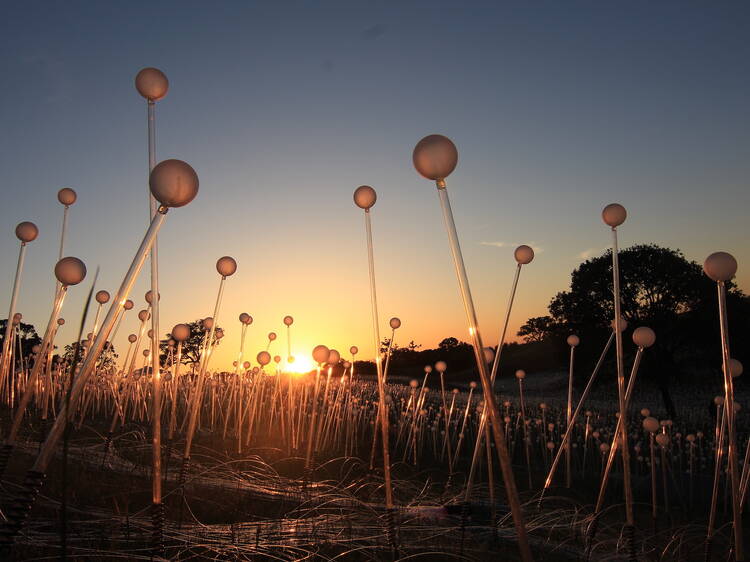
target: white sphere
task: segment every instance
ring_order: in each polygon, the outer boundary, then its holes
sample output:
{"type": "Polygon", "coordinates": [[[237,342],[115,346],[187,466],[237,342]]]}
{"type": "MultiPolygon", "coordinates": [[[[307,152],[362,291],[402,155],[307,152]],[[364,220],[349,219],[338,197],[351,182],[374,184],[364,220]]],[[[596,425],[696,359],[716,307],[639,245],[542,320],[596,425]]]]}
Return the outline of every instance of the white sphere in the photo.
{"type": "Polygon", "coordinates": [[[232,257],[228,256],[223,256],[217,260],[216,265],[216,269],[219,274],[223,277],[227,277],[232,275],[236,272],[237,268],[237,262],[232,257]]]}
{"type": "Polygon", "coordinates": [[[730,357],[729,362],[729,370],[733,378],[739,377],[743,372],[744,369],[742,363],[738,360],[730,357]]]}
{"type": "Polygon", "coordinates": [[[401,325],[401,321],[398,317],[394,317],[390,319],[389,323],[390,327],[394,330],[399,328],[401,325]]]}
{"type": "Polygon", "coordinates": [[[533,260],[535,255],[533,250],[530,246],[526,245],[520,245],[515,249],[514,253],[514,257],[518,264],[524,265],[529,263],[533,260]]]}
{"type": "Polygon", "coordinates": [[[715,252],[708,256],[704,262],[703,269],[706,275],[714,281],[728,281],[735,275],[738,265],[736,259],[730,254],[726,252],[715,252]]]}
{"type": "Polygon", "coordinates": [[[413,164],[418,173],[427,179],[434,180],[443,180],[451,174],[457,165],[458,158],[458,154],[456,146],[452,141],[443,135],[433,134],[425,137],[420,140],[415,147],[413,153],[413,164]]]}
{"type": "Polygon", "coordinates": [[[612,203],[605,207],[602,212],[602,219],[609,227],[615,228],[624,223],[627,217],[626,209],[621,205],[617,203],[612,203]]]}
{"type": "Polygon", "coordinates": [[[424,372],[428,374],[432,372],[433,369],[432,366],[428,365],[427,364],[424,368],[424,372]]]}
{"type": "Polygon", "coordinates": [[[23,221],[16,226],[15,231],[15,235],[21,242],[26,243],[30,242],[36,239],[38,235],[38,230],[37,226],[33,223],[29,221],[23,221]]]}
{"type": "Polygon", "coordinates": [[[330,364],[338,364],[340,360],[341,359],[340,354],[338,351],[334,349],[330,349],[327,361],[330,364]]]}
{"type": "Polygon", "coordinates": [[[155,166],[150,175],[149,181],[151,193],[158,202],[167,207],[181,207],[191,202],[197,195],[199,188],[199,180],[195,171],[188,163],[175,159],[169,159],[161,162],[155,166]]]}
{"type": "Polygon", "coordinates": [[[77,194],[73,189],[69,188],[63,188],[58,191],[57,197],[59,202],[65,206],[69,206],[75,203],[77,199],[77,194]]]}
{"type": "Polygon", "coordinates": [[[313,349],[312,356],[316,363],[320,364],[325,363],[328,359],[330,351],[325,345],[318,345],[313,349]]]}
{"type": "Polygon", "coordinates": [[[577,347],[580,343],[580,339],[577,335],[573,334],[572,334],[568,336],[567,340],[566,340],[568,345],[572,347],[577,347]]]}
{"type": "Polygon", "coordinates": [[[484,347],[483,350],[483,354],[485,362],[486,363],[488,364],[493,362],[495,357],[495,353],[493,349],[488,347],[484,347]]]}
{"type": "Polygon", "coordinates": [[[214,321],[212,317],[205,317],[201,322],[202,326],[205,331],[210,331],[214,324],[214,321]]]}
{"type": "Polygon", "coordinates": [[[642,423],[645,431],[652,433],[658,431],[660,426],[659,422],[656,418],[648,416],[644,419],[642,423]]]}
{"type": "Polygon", "coordinates": [[[262,351],[258,353],[256,358],[258,363],[262,366],[264,366],[270,363],[271,359],[271,354],[266,351],[262,351]]]}
{"type": "Polygon", "coordinates": [[[353,198],[355,205],[366,210],[371,208],[375,203],[377,199],[376,191],[372,187],[365,185],[359,187],[354,191],[353,198]]]}
{"type": "Polygon", "coordinates": [[[635,329],[632,335],[632,339],[636,346],[644,348],[648,348],[652,346],[655,342],[656,338],[655,332],[649,327],[642,326],[635,329]]]}
{"type": "Polygon", "coordinates": [[[135,86],[140,95],[146,99],[152,101],[157,101],[165,97],[168,91],[169,85],[168,79],[163,72],[156,68],[148,67],[139,71],[135,78],[135,86]]]}
{"type": "MultiPolygon", "coordinates": [[[[621,317],[620,320],[620,331],[623,332],[627,329],[628,323],[626,319],[621,317]]],[[[614,318],[611,322],[611,327],[614,332],[615,329],[615,322],[614,318]]]]}
{"type": "Polygon", "coordinates": [[[520,370],[520,369],[516,371],[515,375],[517,379],[522,380],[525,378],[526,374],[524,370],[520,370]]]}
{"type": "Polygon", "coordinates": [[[57,279],[62,285],[67,286],[76,285],[84,280],[87,271],[85,265],[80,259],[73,257],[65,257],[58,261],[54,268],[54,272],[57,279]]]}
{"type": "Polygon", "coordinates": [[[650,409],[646,408],[642,408],[640,412],[643,417],[649,417],[651,412],[650,413],[650,409]]]}
{"type": "Polygon", "coordinates": [[[435,368],[438,372],[442,372],[444,373],[447,369],[447,365],[445,361],[439,361],[435,363],[435,368]]]}
{"type": "Polygon", "coordinates": [[[171,332],[171,336],[178,342],[184,341],[188,339],[190,335],[190,329],[188,325],[183,323],[177,323],[173,328],[171,332]]]}
{"type": "Polygon", "coordinates": [[[279,364],[281,361],[281,356],[277,355],[276,354],[273,358],[273,361],[277,364],[279,364]]]}

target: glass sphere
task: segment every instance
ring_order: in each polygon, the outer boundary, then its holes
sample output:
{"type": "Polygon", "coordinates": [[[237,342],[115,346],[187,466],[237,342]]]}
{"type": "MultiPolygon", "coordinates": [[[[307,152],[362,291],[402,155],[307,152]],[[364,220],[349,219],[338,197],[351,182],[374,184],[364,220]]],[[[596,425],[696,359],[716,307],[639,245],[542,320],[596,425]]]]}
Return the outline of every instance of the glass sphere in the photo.
{"type": "Polygon", "coordinates": [[[736,259],[730,254],[726,252],[715,252],[708,256],[704,262],[703,269],[706,275],[714,281],[728,281],[735,275],[738,265],[736,259]]]}
{"type": "Polygon", "coordinates": [[[572,334],[568,336],[567,340],[566,340],[568,345],[572,347],[577,347],[580,343],[580,338],[576,335],[572,334]]]}
{"type": "Polygon", "coordinates": [[[312,356],[315,361],[320,364],[325,363],[328,359],[330,351],[325,345],[319,345],[314,348],[312,352],[312,356]]]}
{"type": "Polygon", "coordinates": [[[266,351],[262,351],[258,353],[257,358],[256,358],[258,363],[262,366],[264,366],[270,363],[271,359],[271,354],[266,351]]]}
{"type": "Polygon", "coordinates": [[[413,164],[418,173],[427,179],[438,181],[443,180],[451,174],[457,165],[458,157],[457,149],[454,143],[444,135],[434,134],[425,137],[418,142],[413,151],[413,164]]]}
{"type": "Polygon", "coordinates": [[[371,208],[375,203],[377,199],[376,191],[372,187],[365,185],[359,187],[354,191],[353,198],[355,205],[366,210],[371,208]]]}
{"type": "Polygon", "coordinates": [[[105,290],[101,290],[97,292],[95,296],[95,300],[100,304],[106,304],[110,299],[110,294],[105,290]]]}
{"type": "Polygon", "coordinates": [[[237,262],[232,257],[228,256],[224,256],[217,260],[216,267],[218,273],[224,277],[227,277],[232,275],[236,272],[237,268],[237,262]]]}
{"type": "Polygon", "coordinates": [[[518,264],[524,265],[530,263],[534,258],[534,250],[530,246],[526,245],[520,245],[515,249],[514,253],[514,257],[518,264]]]}
{"type": "Polygon", "coordinates": [[[57,197],[59,202],[65,206],[69,206],[75,203],[77,199],[77,194],[73,189],[69,188],[63,188],[58,191],[57,197]]]}
{"type": "Polygon", "coordinates": [[[337,350],[333,349],[330,349],[327,361],[330,364],[338,364],[341,358],[340,359],[340,354],[337,350]]]}
{"type": "Polygon", "coordinates": [[[176,341],[180,342],[184,341],[188,339],[190,335],[190,329],[188,325],[183,323],[178,323],[172,328],[171,335],[176,341]]]}
{"type": "Polygon", "coordinates": [[[135,86],[140,95],[146,99],[152,101],[157,101],[165,97],[168,91],[169,85],[168,79],[163,72],[156,68],[148,67],[139,71],[135,78],[135,86]]]}
{"type": "Polygon", "coordinates": [[[617,227],[624,223],[627,217],[626,209],[621,205],[617,203],[612,203],[605,207],[602,212],[602,218],[605,224],[613,228],[617,227]]]}
{"type": "Polygon", "coordinates": [[[655,342],[656,336],[654,331],[650,328],[642,326],[635,329],[632,335],[632,339],[636,346],[646,348],[651,347],[655,342]]]}
{"type": "Polygon", "coordinates": [[[286,326],[290,326],[293,324],[294,320],[292,316],[291,316],[288,315],[283,318],[283,322],[286,326]]]}
{"type": "Polygon", "coordinates": [[[73,257],[65,257],[58,261],[54,268],[54,272],[57,279],[62,285],[67,286],[77,285],[79,283],[83,281],[86,275],[86,266],[80,259],[73,257]]]}
{"type": "Polygon", "coordinates": [[[188,163],[175,159],[169,159],[161,162],[155,166],[150,175],[149,182],[151,192],[155,199],[167,207],[181,207],[191,202],[197,195],[199,188],[199,180],[195,171],[188,163]]]}
{"type": "Polygon", "coordinates": [[[38,230],[37,226],[33,223],[28,221],[23,221],[16,226],[15,233],[16,236],[21,242],[26,243],[30,242],[36,239],[38,235],[38,230]]]}
{"type": "Polygon", "coordinates": [[[390,319],[389,323],[390,327],[394,330],[399,328],[401,325],[401,321],[398,317],[394,317],[390,319]]]}
{"type": "Polygon", "coordinates": [[[445,361],[439,361],[435,363],[435,369],[439,372],[444,373],[447,369],[447,365],[445,361]]]}

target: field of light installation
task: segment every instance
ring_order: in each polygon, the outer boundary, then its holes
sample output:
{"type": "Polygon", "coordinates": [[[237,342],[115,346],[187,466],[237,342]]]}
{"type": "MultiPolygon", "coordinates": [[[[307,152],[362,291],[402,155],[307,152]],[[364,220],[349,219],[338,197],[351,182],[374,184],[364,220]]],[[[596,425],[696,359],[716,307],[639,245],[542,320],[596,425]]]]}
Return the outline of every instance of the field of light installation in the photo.
{"type": "Polygon", "coordinates": [[[428,560],[743,560],[743,515],[750,482],[748,434],[742,419],[746,396],[735,395],[733,381],[744,368],[730,353],[726,292],[738,262],[724,251],[710,254],[702,268],[715,285],[711,334],[718,333],[720,373],[704,395],[692,389],[676,390],[677,416],[670,420],[652,387],[638,381],[639,365],[661,334],[644,325],[629,325],[621,313],[618,229],[627,224],[625,207],[614,203],[602,209],[602,244],[610,244],[611,277],[599,280],[611,288],[613,317],[592,367],[575,362],[577,350],[590,343],[570,331],[564,343],[569,354],[568,373],[558,373],[556,390],[534,384],[522,369],[501,373],[500,365],[510,314],[523,269],[536,257],[531,246],[519,245],[508,268],[513,280],[499,342],[483,342],[451,209],[447,180],[459,161],[456,147],[445,135],[427,135],[415,145],[412,163],[420,176],[435,183],[451,257],[475,363],[476,382],[453,382],[450,364],[441,359],[398,378],[388,373],[401,319],[379,317],[373,237],[377,192],[370,186],[355,188],[352,208],[364,221],[363,248],[369,270],[372,340],[377,350],[390,337],[371,374],[357,371],[357,341],[347,350],[329,349],[323,341],[305,357],[291,357],[296,320],[279,310],[279,335],[270,332],[265,350],[244,345],[254,320],[248,312],[222,307],[222,294],[239,266],[229,255],[217,259],[216,293],[200,323],[175,325],[168,330],[159,323],[159,266],[156,234],[180,221],[180,207],[191,204],[199,189],[199,174],[187,162],[171,159],[157,163],[154,131],[157,102],[166,96],[169,82],[161,71],[146,67],[134,82],[147,107],[151,223],[133,254],[121,250],[124,276],[117,290],[103,291],[81,260],[65,253],[68,211],[76,202],[77,192],[65,187],[56,196],[63,209],[58,262],[54,267],[55,299],[40,342],[27,351],[22,344],[22,316],[16,308],[27,250],[39,233],[33,222],[20,222],[14,231],[20,245],[0,361],[2,513],[0,544],[4,559],[38,559],[62,556],[79,559],[428,560]],[[64,358],[54,352],[67,291],[88,291],[87,309],[68,311],[66,321],[80,324],[78,342],[64,358]],[[231,370],[211,362],[212,350],[225,330],[237,330],[241,343],[231,370]],[[107,353],[118,330],[132,330],[126,352],[113,360],[107,353]],[[144,297],[132,291],[138,276],[150,276],[151,289],[144,297]],[[606,364],[616,376],[598,377],[606,364]],[[193,353],[192,368],[182,359],[193,353]]]}

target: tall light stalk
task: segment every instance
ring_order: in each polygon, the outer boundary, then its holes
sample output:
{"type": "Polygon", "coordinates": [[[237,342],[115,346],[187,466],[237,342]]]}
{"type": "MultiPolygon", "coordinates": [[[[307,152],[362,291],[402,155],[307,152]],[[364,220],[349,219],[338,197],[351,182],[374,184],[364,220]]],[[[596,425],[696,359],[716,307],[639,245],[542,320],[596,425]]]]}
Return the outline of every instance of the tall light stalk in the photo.
{"type": "Polygon", "coordinates": [[[24,265],[27,243],[34,240],[38,234],[38,229],[33,223],[27,222],[22,222],[16,228],[16,235],[20,241],[20,245],[11,298],[3,342],[2,359],[0,366],[0,389],[5,388],[6,378],[7,378],[11,362],[12,349],[11,344],[14,316],[21,284],[21,279],[24,265]]]}
{"type": "Polygon", "coordinates": [[[436,182],[443,217],[449,240],[449,245],[461,294],[476,361],[482,384],[485,401],[485,407],[489,412],[491,425],[508,500],[515,525],[521,558],[525,561],[533,560],[528,540],[522,511],[503,428],[484,357],[484,350],[475,310],[450,204],[445,179],[455,168],[458,156],[455,146],[449,139],[440,135],[431,135],[421,140],[414,149],[413,158],[416,170],[423,176],[436,182]]]}
{"type": "Polygon", "coordinates": [[[619,421],[623,467],[623,484],[625,504],[627,533],[631,538],[634,534],[634,522],[630,459],[630,454],[628,442],[628,428],[627,411],[625,395],[625,371],[624,367],[622,333],[620,326],[622,321],[620,289],[619,254],[617,231],[617,227],[625,221],[627,214],[625,208],[618,204],[610,204],[602,211],[602,217],[605,223],[611,227],[612,237],[612,264],[614,311],[614,326],[616,349],[616,358],[619,410],[620,417],[619,421]]]}
{"type": "Polygon", "coordinates": [[[726,423],[728,446],[727,462],[729,470],[732,498],[734,541],[735,559],[739,561],[744,559],[741,494],[735,419],[734,394],[729,338],[729,331],[726,298],[726,283],[734,277],[737,269],[737,262],[733,256],[725,252],[715,252],[705,260],[703,269],[707,276],[716,281],[717,286],[720,332],[722,352],[723,379],[725,392],[724,401],[724,416],[726,423]]]}
{"type": "Polygon", "coordinates": [[[39,491],[46,469],[54,454],[55,449],[64,431],[69,416],[68,411],[76,411],[79,400],[94,369],[105,344],[109,337],[118,314],[118,309],[124,305],[142,267],[155,238],[164,221],[169,208],[184,206],[193,200],[198,192],[199,184],[197,174],[187,163],[177,160],[165,160],[155,167],[150,176],[150,187],[153,194],[161,204],[142,241],[114,298],[100,330],[93,342],[70,391],[70,398],[61,407],[57,417],[31,469],[27,472],[22,493],[8,517],[6,534],[0,538],[0,543],[7,544],[12,542],[24,523],[39,491]]]}

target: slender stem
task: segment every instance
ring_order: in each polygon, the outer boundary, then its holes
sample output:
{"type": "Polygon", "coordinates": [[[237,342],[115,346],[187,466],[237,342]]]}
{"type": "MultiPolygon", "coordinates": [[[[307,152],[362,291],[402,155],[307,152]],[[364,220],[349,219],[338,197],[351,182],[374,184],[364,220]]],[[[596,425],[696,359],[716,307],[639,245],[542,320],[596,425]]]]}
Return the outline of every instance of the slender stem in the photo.
{"type": "Polygon", "coordinates": [[[520,274],[522,265],[518,262],[515,272],[507,307],[502,330],[500,336],[494,358],[490,377],[493,384],[493,391],[494,389],[494,382],[496,379],[501,354],[504,344],[508,325],[520,274]]]}
{"type": "Polygon", "coordinates": [[[53,307],[38,354],[30,375],[26,382],[26,387],[14,416],[12,425],[6,440],[6,444],[14,444],[27,407],[36,390],[36,383],[40,372],[43,365],[47,350],[50,345],[52,336],[57,325],[56,322],[61,310],[68,287],[63,285],[57,293],[53,307]]]}
{"type": "Polygon", "coordinates": [[[390,461],[389,448],[389,425],[388,406],[385,395],[385,381],[381,357],[379,351],[380,342],[379,321],[375,277],[373,249],[371,220],[369,209],[365,209],[365,216],[369,273],[374,344],[375,344],[375,359],[377,371],[377,381],[379,401],[378,412],[378,419],[380,423],[382,442],[386,504],[386,509],[393,509],[393,504],[390,461]]]}
{"type": "Polygon", "coordinates": [[[552,464],[544,485],[545,490],[551,486],[557,467],[562,457],[562,453],[570,439],[575,422],[592,387],[594,381],[603,363],[605,357],[616,335],[612,332],[592,373],[569,423],[567,428],[552,464]]]}
{"type": "Polygon", "coordinates": [[[2,362],[0,366],[0,388],[4,388],[11,360],[11,336],[13,328],[13,323],[18,296],[20,290],[21,278],[24,264],[26,249],[26,243],[21,242],[16,270],[15,274],[11,300],[7,320],[3,342],[2,358],[2,362]]]}
{"type": "Polygon", "coordinates": [[[448,195],[444,181],[437,181],[438,192],[452,256],[466,315],[470,335],[472,339],[475,357],[482,384],[485,401],[485,409],[489,411],[496,448],[517,535],[521,557],[525,561],[533,560],[528,540],[520,502],[502,425],[484,357],[483,347],[475,310],[448,195]]]}
{"type": "Polygon", "coordinates": [[[40,473],[44,473],[54,453],[55,448],[61,437],[65,427],[68,406],[74,411],[78,404],[78,400],[93,370],[113,327],[118,308],[123,306],[142,267],[152,243],[166,216],[167,209],[163,208],[154,218],[113,300],[107,315],[81,367],[71,392],[70,407],[67,403],[62,406],[33,466],[33,470],[40,473]]]}
{"type": "Polygon", "coordinates": [[[735,550],[735,559],[739,561],[744,560],[743,538],[742,531],[742,516],[740,490],[740,476],[738,468],[738,460],[735,422],[733,381],[729,363],[730,357],[728,323],[726,304],[726,294],[724,282],[719,281],[717,285],[719,306],[720,324],[725,392],[725,401],[724,406],[727,423],[728,447],[728,454],[727,461],[729,466],[731,481],[735,550]]]}
{"type": "MultiPolygon", "coordinates": [[[[566,415],[566,430],[570,426],[572,417],[573,385],[574,363],[575,346],[570,346],[569,376],[566,415]]],[[[572,484],[571,449],[571,442],[568,440],[565,447],[566,461],[566,487],[570,488],[572,484]]]]}
{"type": "Polygon", "coordinates": [[[621,325],[620,277],[619,272],[617,229],[612,227],[613,244],[612,253],[613,269],[614,315],[617,367],[617,379],[620,417],[619,421],[621,428],[620,434],[622,442],[623,483],[626,513],[626,524],[630,526],[634,525],[632,488],[631,483],[630,454],[629,456],[627,410],[625,400],[623,348],[621,325]]]}

